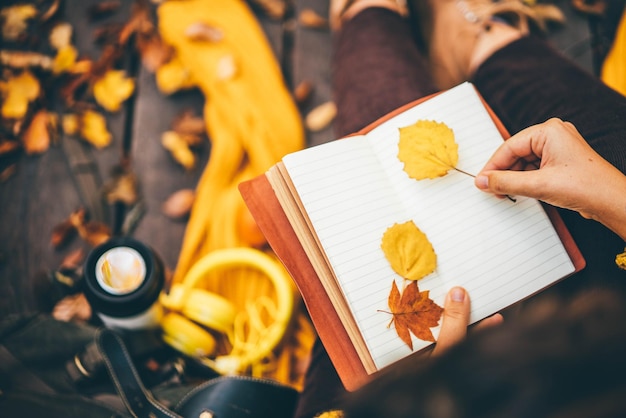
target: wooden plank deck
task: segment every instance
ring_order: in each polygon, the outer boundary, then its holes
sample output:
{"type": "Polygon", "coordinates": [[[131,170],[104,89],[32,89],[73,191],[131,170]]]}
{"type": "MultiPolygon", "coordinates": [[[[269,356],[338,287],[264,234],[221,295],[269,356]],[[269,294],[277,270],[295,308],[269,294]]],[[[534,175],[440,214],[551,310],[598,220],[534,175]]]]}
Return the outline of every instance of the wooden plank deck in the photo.
{"type": "MultiPolygon", "coordinates": [[[[122,112],[109,115],[108,126],[114,137],[113,146],[97,151],[73,138],[62,138],[60,143],[39,157],[20,156],[16,174],[0,185],[0,317],[50,308],[50,293],[41,293],[42,285],[69,252],[81,246],[86,252],[90,248],[79,239],[56,251],[49,242],[52,228],[80,206],[91,208],[96,217],[110,224],[114,221],[115,208],[105,205],[103,211],[98,212],[98,202],[89,202],[89,195],[82,194],[75,179],[76,173],[92,179],[94,185],[102,186],[119,163],[124,144],[130,144],[131,166],[139,181],[145,211],[132,235],[153,247],[170,269],[175,267],[185,228],[185,222],[171,220],[162,214],[161,205],[170,194],[182,188],[194,188],[202,169],[202,165],[192,172],[186,172],[175,163],[160,144],[161,133],[168,129],[174,117],[184,109],[190,108],[199,116],[204,98],[196,91],[178,93],[166,97],[156,89],[154,75],[141,66],[136,67],[136,95],[122,112]],[[70,152],[75,158],[67,158],[70,152]]],[[[310,80],[314,86],[313,97],[302,110],[303,115],[316,106],[331,99],[330,74],[330,60],[331,34],[329,30],[304,27],[296,20],[302,10],[309,8],[324,16],[328,13],[328,0],[297,0],[284,21],[271,20],[261,13],[257,14],[285,74],[285,78],[291,90],[303,80],[310,80]]],[[[558,48],[592,72],[591,38],[586,18],[572,10],[568,1],[557,1],[569,18],[566,25],[550,34],[550,38],[558,48]]],[[[80,52],[95,58],[100,51],[93,43],[91,33],[102,21],[90,22],[85,17],[89,7],[98,1],[66,0],[63,17],[74,26],[76,44],[80,52]]],[[[332,125],[321,131],[308,133],[308,145],[319,144],[333,139],[332,125]]],[[[130,2],[124,2],[124,8],[105,21],[123,21],[128,15],[130,2]]],[[[210,151],[208,140],[202,150],[202,161],[206,161],[210,151]]]]}

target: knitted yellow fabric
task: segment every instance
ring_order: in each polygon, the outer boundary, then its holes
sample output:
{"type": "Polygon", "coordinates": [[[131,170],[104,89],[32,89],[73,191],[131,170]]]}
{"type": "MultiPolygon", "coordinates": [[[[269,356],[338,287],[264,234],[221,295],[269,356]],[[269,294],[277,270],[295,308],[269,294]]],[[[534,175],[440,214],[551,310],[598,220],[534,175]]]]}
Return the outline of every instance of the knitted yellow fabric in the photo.
{"type": "Polygon", "coordinates": [[[626,96],[626,9],[622,15],[611,49],[606,57],[601,70],[601,79],[609,86],[615,90],[626,96]]]}
{"type": "MultiPolygon", "coordinates": [[[[180,282],[198,259],[214,250],[249,245],[238,233],[237,215],[244,203],[237,189],[238,183],[263,173],[286,154],[304,148],[305,138],[300,114],[290,92],[286,87],[280,67],[260,25],[244,0],[187,0],[165,2],[158,7],[159,31],[165,42],[174,47],[175,58],[205,97],[204,116],[208,136],[211,143],[210,156],[196,190],[196,198],[185,233],[173,282],[180,282]],[[185,34],[190,25],[199,23],[211,29],[216,39],[193,39],[185,34]]],[[[314,339],[314,330],[305,319],[303,308],[299,307],[294,314],[294,324],[275,358],[253,370],[252,374],[273,377],[282,382],[298,386],[301,380],[293,377],[295,369],[302,368],[314,339]]],[[[202,282],[204,287],[229,299],[242,311],[257,299],[264,296],[273,297],[273,291],[269,281],[257,272],[247,270],[214,274],[202,282]]]]}

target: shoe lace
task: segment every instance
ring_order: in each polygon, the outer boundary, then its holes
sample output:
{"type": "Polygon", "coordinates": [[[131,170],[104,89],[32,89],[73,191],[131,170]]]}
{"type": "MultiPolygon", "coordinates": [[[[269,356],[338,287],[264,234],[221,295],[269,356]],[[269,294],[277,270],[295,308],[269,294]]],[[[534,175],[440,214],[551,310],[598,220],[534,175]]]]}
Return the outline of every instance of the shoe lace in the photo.
{"type": "Polygon", "coordinates": [[[489,28],[489,22],[501,19],[518,28],[522,33],[527,34],[530,30],[530,22],[534,23],[539,29],[543,31],[547,30],[547,22],[556,22],[561,23],[565,21],[565,17],[561,11],[557,6],[549,4],[540,4],[533,0],[457,0],[456,4],[459,10],[468,21],[472,23],[480,23],[489,28]]]}

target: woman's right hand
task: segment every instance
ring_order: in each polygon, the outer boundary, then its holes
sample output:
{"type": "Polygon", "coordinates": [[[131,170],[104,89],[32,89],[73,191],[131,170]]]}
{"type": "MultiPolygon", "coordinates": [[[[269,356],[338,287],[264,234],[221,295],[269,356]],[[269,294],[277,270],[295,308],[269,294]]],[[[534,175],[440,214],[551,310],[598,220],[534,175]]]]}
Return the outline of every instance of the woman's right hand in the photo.
{"type": "Polygon", "coordinates": [[[572,124],[558,119],[551,119],[546,122],[524,129],[504,142],[493,155],[475,179],[475,185],[481,190],[499,195],[521,195],[536,198],[552,205],[577,211],[584,217],[595,219],[626,239],[626,176],[604,159],[592,149],[572,124]]]}

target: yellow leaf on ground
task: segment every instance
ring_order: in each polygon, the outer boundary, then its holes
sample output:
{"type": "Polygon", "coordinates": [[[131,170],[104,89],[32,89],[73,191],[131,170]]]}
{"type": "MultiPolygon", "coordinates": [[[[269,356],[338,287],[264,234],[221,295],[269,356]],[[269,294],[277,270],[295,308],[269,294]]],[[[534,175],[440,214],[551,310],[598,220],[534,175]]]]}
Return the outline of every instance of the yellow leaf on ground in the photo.
{"type": "Polygon", "coordinates": [[[409,221],[401,224],[395,224],[386,230],[382,238],[381,247],[393,270],[402,277],[409,280],[418,280],[433,272],[436,266],[437,258],[432,245],[425,234],[417,227],[413,221],[409,221]]]}
{"type": "Polygon", "coordinates": [[[78,115],[74,114],[66,114],[62,116],[61,124],[63,132],[68,135],[76,135],[79,130],[79,125],[80,123],[78,115]]]}
{"type": "Polygon", "coordinates": [[[181,61],[175,56],[170,61],[160,66],[156,71],[156,79],[157,85],[160,91],[165,94],[171,94],[177,91],[191,88],[195,84],[188,69],[184,67],[181,61]]]}
{"type": "Polygon", "coordinates": [[[9,78],[6,82],[0,82],[0,90],[4,99],[1,112],[3,118],[9,118],[20,119],[25,116],[30,102],[37,98],[40,92],[40,82],[28,71],[24,71],[18,76],[9,78]]]}
{"type": "Polygon", "coordinates": [[[122,103],[130,97],[134,90],[134,81],[126,76],[124,70],[108,70],[102,78],[98,79],[94,84],[93,89],[93,93],[96,100],[103,108],[111,112],[118,111],[122,103]]]}
{"type": "Polygon", "coordinates": [[[0,11],[0,20],[2,20],[2,35],[5,40],[16,40],[24,33],[27,28],[27,21],[37,15],[37,10],[35,6],[31,4],[22,4],[5,8],[0,11]]]}
{"type": "Polygon", "coordinates": [[[398,159],[404,163],[404,169],[410,177],[419,180],[428,178],[432,179],[446,175],[449,170],[454,169],[458,161],[458,145],[456,144],[453,131],[443,123],[425,120],[419,120],[414,124],[400,129],[400,133],[398,159]]]}
{"type": "Polygon", "coordinates": [[[97,148],[103,148],[107,146],[111,143],[112,136],[107,129],[106,124],[106,119],[100,113],[90,110],[88,110],[83,113],[81,121],[81,128],[80,133],[83,138],[97,148]]]}
{"type": "Polygon", "coordinates": [[[76,62],[78,56],[78,52],[74,46],[70,45],[66,45],[58,50],[53,62],[52,66],[52,70],[54,74],[59,74],[71,70],[76,62]]]}
{"type": "Polygon", "coordinates": [[[49,41],[52,47],[59,50],[71,44],[71,39],[73,30],[71,24],[64,22],[56,25],[51,31],[49,37],[49,41]]]}
{"type": "Polygon", "coordinates": [[[195,166],[195,156],[189,147],[188,143],[177,133],[173,131],[167,131],[162,134],[162,144],[171,154],[174,159],[184,167],[189,170],[195,166]]]}
{"type": "Polygon", "coordinates": [[[34,116],[31,121],[22,138],[23,146],[26,153],[30,155],[43,153],[48,150],[50,143],[49,123],[50,119],[47,110],[39,110],[34,116]]]}

